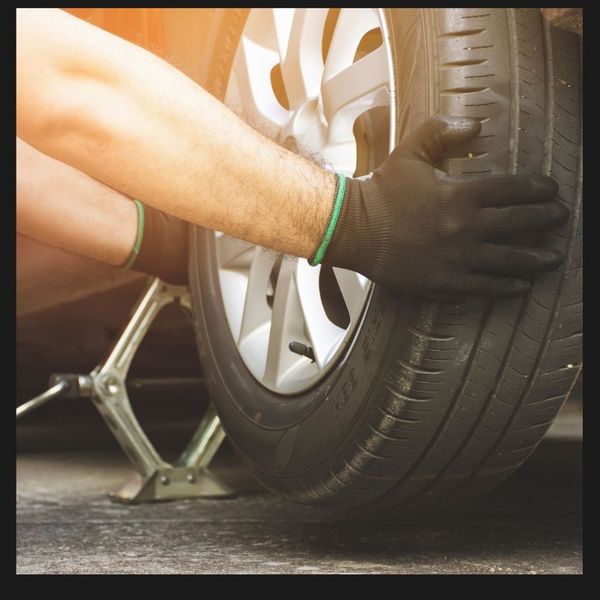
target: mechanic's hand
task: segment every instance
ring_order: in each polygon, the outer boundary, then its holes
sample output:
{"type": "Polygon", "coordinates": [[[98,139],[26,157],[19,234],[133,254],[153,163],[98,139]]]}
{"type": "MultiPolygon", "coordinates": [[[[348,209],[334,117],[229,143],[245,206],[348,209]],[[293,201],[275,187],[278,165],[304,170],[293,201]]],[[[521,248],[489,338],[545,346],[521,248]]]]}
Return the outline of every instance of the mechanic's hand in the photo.
{"type": "Polygon", "coordinates": [[[555,198],[559,188],[552,179],[542,176],[509,176],[501,175],[452,177],[433,167],[446,155],[458,152],[464,144],[478,135],[481,127],[477,119],[438,116],[429,120],[400,144],[368,180],[347,179],[344,202],[336,228],[322,264],[351,269],[398,292],[454,292],[511,296],[527,292],[531,286],[526,277],[534,272],[558,268],[563,258],[562,254],[548,248],[516,246],[507,241],[512,234],[558,226],[569,219],[569,210],[555,198]]]}

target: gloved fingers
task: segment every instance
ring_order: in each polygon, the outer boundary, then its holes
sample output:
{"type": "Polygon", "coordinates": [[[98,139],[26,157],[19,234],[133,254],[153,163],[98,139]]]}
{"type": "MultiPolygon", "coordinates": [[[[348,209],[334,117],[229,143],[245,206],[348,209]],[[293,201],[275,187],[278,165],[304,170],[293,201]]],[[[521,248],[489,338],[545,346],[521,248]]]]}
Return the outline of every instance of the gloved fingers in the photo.
{"type": "Polygon", "coordinates": [[[559,201],[515,206],[491,207],[483,209],[480,214],[480,225],[483,238],[489,240],[499,238],[516,233],[527,231],[547,229],[563,225],[568,221],[570,214],[569,210],[559,201]]]}
{"type": "Polygon", "coordinates": [[[553,270],[560,266],[565,256],[556,250],[545,248],[508,246],[493,244],[483,244],[478,252],[473,271],[477,273],[513,276],[524,276],[535,272],[553,270]]]}
{"type": "Polygon", "coordinates": [[[438,163],[441,158],[471,140],[477,137],[481,130],[480,120],[471,118],[436,115],[424,123],[401,142],[397,150],[401,152],[405,157],[414,158],[432,164],[438,163]]]}
{"type": "Polygon", "coordinates": [[[523,295],[527,293],[531,290],[531,282],[524,279],[494,276],[483,274],[469,274],[457,277],[444,284],[437,285],[434,291],[439,292],[455,294],[463,294],[486,295],[497,297],[514,297],[523,295]]]}
{"type": "Polygon", "coordinates": [[[558,194],[558,186],[555,181],[550,178],[540,175],[523,176],[501,175],[491,175],[486,177],[472,178],[464,178],[462,184],[463,193],[472,195],[478,202],[480,206],[488,207],[547,202],[551,201],[558,194]]]}

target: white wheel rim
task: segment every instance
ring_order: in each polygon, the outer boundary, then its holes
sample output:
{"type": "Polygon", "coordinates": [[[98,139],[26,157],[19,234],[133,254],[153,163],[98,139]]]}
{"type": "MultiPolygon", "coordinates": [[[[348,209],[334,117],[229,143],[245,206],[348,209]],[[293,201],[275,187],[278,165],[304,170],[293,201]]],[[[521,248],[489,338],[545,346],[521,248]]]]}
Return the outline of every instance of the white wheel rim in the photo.
{"type": "MultiPolygon", "coordinates": [[[[235,55],[224,102],[262,133],[284,145],[290,140],[308,151],[329,169],[353,176],[357,162],[357,143],[353,129],[356,119],[374,107],[385,107],[389,112],[389,138],[386,151],[391,151],[395,138],[395,116],[393,74],[387,27],[382,9],[340,9],[326,59],[322,55],[323,32],[329,9],[286,9],[251,9],[235,55]],[[355,54],[364,35],[376,29],[380,30],[382,45],[355,61],[355,54]],[[288,100],[286,108],[278,100],[271,81],[271,71],[278,64],[288,100]]],[[[330,310],[326,310],[320,288],[321,266],[311,267],[306,259],[283,255],[215,232],[216,259],[223,303],[229,327],[241,357],[252,375],[271,391],[285,395],[300,393],[317,384],[329,371],[352,339],[370,298],[373,286],[363,275],[335,267],[333,272],[345,309],[345,321],[333,323],[330,310]],[[289,342],[298,342],[313,351],[309,357],[290,351],[289,342]]],[[[328,290],[336,287],[329,276],[328,290]]]]}

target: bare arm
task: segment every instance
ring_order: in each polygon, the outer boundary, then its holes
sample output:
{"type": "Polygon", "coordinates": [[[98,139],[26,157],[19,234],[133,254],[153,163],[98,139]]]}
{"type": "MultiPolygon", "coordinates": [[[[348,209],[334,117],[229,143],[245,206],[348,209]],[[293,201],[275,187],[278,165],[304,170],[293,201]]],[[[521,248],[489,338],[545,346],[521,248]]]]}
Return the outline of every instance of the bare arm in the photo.
{"type": "Polygon", "coordinates": [[[118,190],[183,219],[290,254],[312,256],[327,222],[335,188],[335,176],[261,136],[194,82],[162,60],[147,51],[57,9],[21,9],[17,11],[17,135],[49,156],[67,163],[118,190]]]}
{"type": "Polygon", "coordinates": [[[72,167],[43,154],[17,138],[17,231],[41,242],[113,265],[123,265],[128,258],[135,240],[137,223],[137,211],[131,199],[72,167]]]}

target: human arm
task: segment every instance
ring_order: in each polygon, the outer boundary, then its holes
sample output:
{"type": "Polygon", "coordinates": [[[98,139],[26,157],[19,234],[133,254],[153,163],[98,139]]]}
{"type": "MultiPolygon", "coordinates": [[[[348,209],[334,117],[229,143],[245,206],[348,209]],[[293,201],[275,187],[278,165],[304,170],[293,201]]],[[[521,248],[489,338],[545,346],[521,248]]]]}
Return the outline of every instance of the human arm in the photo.
{"type": "Polygon", "coordinates": [[[82,171],[124,193],[189,222],[219,230],[289,254],[311,256],[326,224],[336,180],[332,174],[264,138],[198,85],[164,61],[141,48],[57,9],[18,9],[17,14],[17,134],[43,152],[82,171]]]}
{"type": "MultiPolygon", "coordinates": [[[[57,10],[19,11],[17,67],[17,121],[19,132],[33,145],[125,193],[183,219],[292,255],[312,258],[330,221],[336,180],[332,174],[261,136],[195,83],[150,53],[57,10]]],[[[440,120],[427,123],[409,140],[404,140],[367,183],[349,179],[338,224],[322,261],[357,271],[395,290],[413,292],[450,289],[470,292],[500,294],[526,291],[528,273],[556,267],[562,257],[546,250],[512,247],[508,241],[512,232],[556,226],[568,218],[568,211],[554,200],[557,187],[545,178],[502,177],[452,178],[435,168],[441,150],[450,153],[479,134],[478,123],[461,118],[440,126],[440,120]],[[503,191],[500,213],[507,218],[488,219],[493,212],[484,202],[499,186],[503,191]],[[520,219],[531,203],[538,218],[520,219]],[[503,243],[491,248],[489,244],[500,236],[503,243]]]]}

